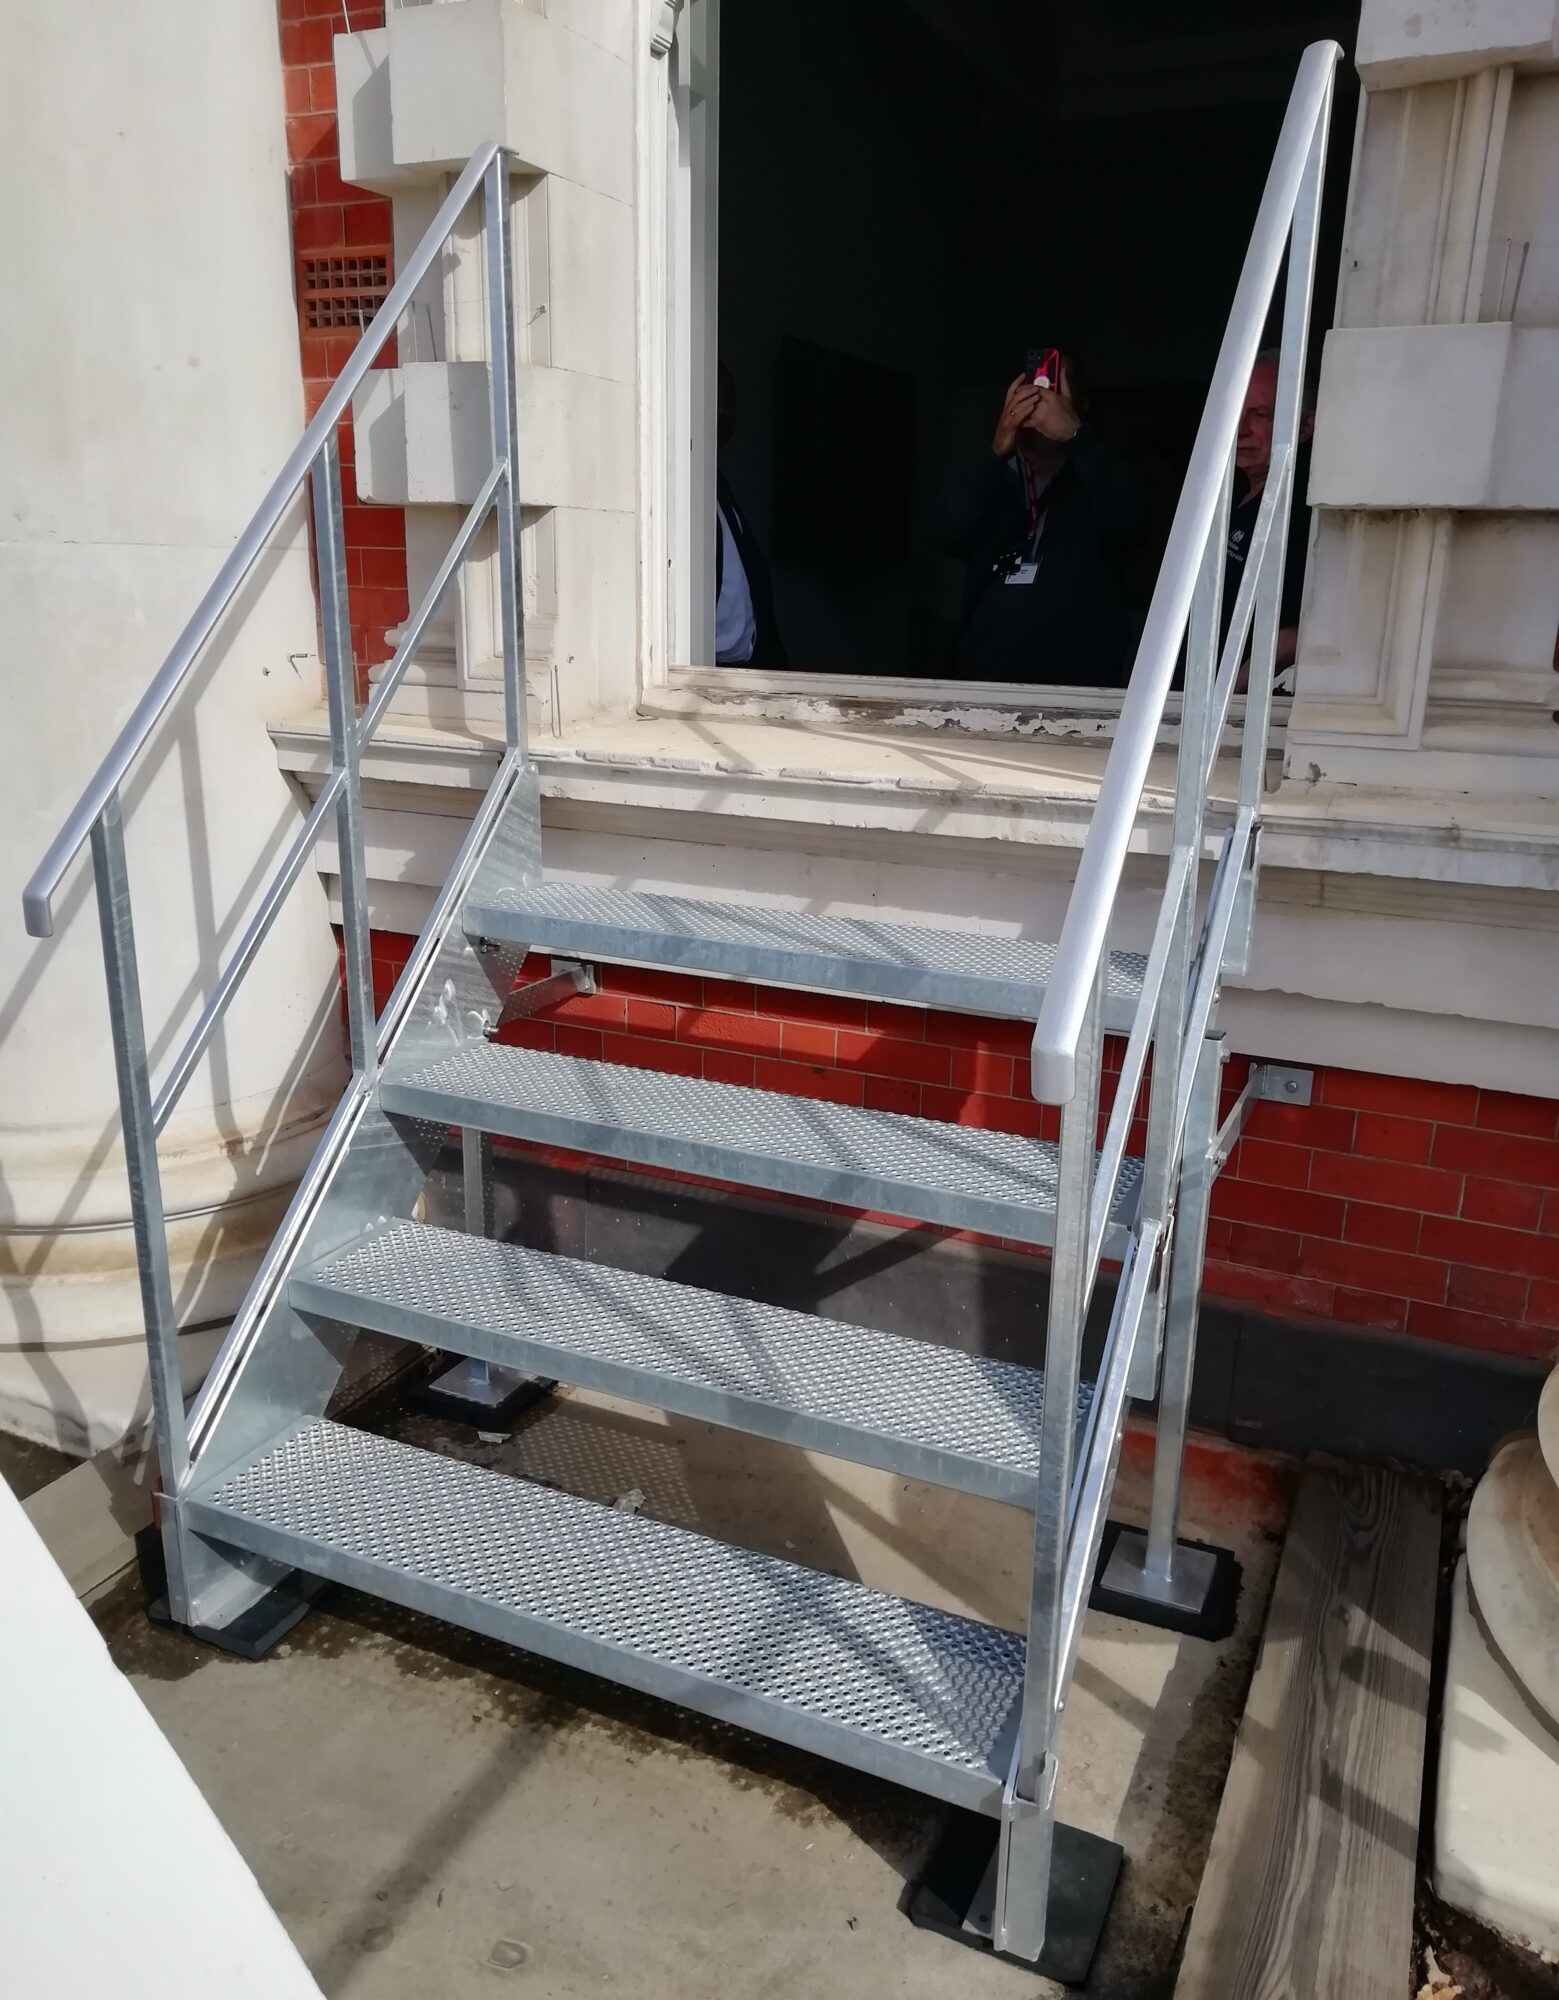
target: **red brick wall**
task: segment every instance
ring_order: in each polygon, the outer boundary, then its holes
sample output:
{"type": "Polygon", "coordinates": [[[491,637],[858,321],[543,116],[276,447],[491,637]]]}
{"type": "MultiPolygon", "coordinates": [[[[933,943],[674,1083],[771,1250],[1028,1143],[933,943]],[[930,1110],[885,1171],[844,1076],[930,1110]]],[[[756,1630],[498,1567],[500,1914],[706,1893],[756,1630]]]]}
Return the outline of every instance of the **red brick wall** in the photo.
{"type": "MultiPolygon", "coordinates": [[[[382,26],[385,0],[278,0],[285,96],[294,259],[343,252],[381,251],[392,258],[390,204],[386,199],[344,184],[339,175],[332,39],[336,33],[382,26]]],[[[352,427],[348,420],[339,430],[353,651],[361,682],[368,667],[390,657],[393,650],[384,634],[408,615],[404,517],[400,510],[360,504],[355,487],[352,427]]],[[[300,321],[300,343],[307,412],[311,416],[357,344],[357,333],[305,331],[300,321]]],[[[379,365],[394,365],[394,340],[384,350],[379,365]]]]}
{"type": "MultiPolygon", "coordinates": [[[[1541,1360],[1559,1354],[1559,1102],[1328,1069],[1316,1072],[1312,1105],[1258,1104],[1215,1192],[1205,1289],[1289,1320],[1341,1322],[1541,1360]]],[[[503,1039],[514,1044],[1037,1136],[1054,1137],[1058,1115],[1027,1095],[1028,1026],[643,970],[601,968],[601,990],[507,1027],[503,1039]]],[[[381,1007],[413,941],[382,932],[374,937],[374,987],[381,1007]]],[[[1225,1073],[1226,1100],[1243,1086],[1247,1063],[1236,1058],[1225,1073]]],[[[545,976],[546,960],[530,960],[521,978],[545,976]]],[[[1118,1070],[1120,1047],[1107,1044],[1106,1071],[1118,1070]]]]}

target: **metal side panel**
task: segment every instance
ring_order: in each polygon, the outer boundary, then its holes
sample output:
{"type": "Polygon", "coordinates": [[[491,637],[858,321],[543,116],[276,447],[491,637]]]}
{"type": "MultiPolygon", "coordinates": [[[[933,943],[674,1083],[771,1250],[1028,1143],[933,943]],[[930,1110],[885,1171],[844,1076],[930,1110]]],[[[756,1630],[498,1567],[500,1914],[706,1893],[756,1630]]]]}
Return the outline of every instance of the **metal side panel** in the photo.
{"type": "Polygon", "coordinates": [[[999,1812],[1022,1669],[1022,1641],[1011,1633],[476,1466],[314,1418],[186,1503],[198,1532],[990,1815],[999,1812]]]}
{"type": "MultiPolygon", "coordinates": [[[[1020,1506],[1031,1506],[1039,1446],[1043,1374],[926,1342],[432,1226],[402,1222],[293,1279],[292,1304],[299,1310],[554,1379],[1020,1506]]],[[[1094,1392],[1086,1385],[1077,1401],[1080,1431],[1094,1392]]]]}
{"type": "MultiPolygon", "coordinates": [[[[1039,1244],[1053,1239],[1057,1186],[1057,1147],[1002,1133],[537,1052],[484,1044],[384,1084],[383,1103],[392,1114],[522,1139],[1039,1244]]],[[[1124,1164],[1104,1255],[1118,1256],[1137,1203],[1140,1161],[1124,1164]]]]}
{"type": "MultiPolygon", "coordinates": [[[[469,898],[463,918],[469,934],[582,957],[664,967],[988,1015],[1033,1020],[1052,972],[1056,947],[1048,941],[816,914],[755,904],[736,904],[565,883],[504,886],[495,894],[469,898]]],[[[1112,953],[1106,997],[1107,1028],[1128,1029],[1139,1001],[1146,961],[1139,953],[1112,953]]]]}

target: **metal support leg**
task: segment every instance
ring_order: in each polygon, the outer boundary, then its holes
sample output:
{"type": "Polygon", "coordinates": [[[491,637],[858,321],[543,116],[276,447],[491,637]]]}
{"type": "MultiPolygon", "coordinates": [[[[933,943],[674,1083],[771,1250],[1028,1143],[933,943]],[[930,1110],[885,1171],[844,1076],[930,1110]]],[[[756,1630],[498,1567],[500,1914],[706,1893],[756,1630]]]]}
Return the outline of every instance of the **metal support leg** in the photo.
{"type": "Polygon", "coordinates": [[[343,970],[353,1074],[367,1075],[376,1065],[376,1036],[360,773],[360,741],[346,583],[344,534],[338,445],[333,433],[327,440],[311,473],[326,690],[334,768],[345,775],[337,803],[338,868],[342,909],[343,970]]]}
{"type": "Polygon", "coordinates": [[[249,1651],[278,1637],[301,1617],[307,1601],[290,1587],[290,1572],[224,1553],[182,1527],[179,1495],[189,1480],[190,1458],[142,1010],[118,794],[113,795],[90,831],[109,1002],[110,1028],[119,1092],[128,1185],[148,1355],[150,1391],[159,1470],[161,1574],[156,1580],[166,1595],[149,1609],[155,1614],[231,1650],[249,1651]]]}
{"type": "MultiPolygon", "coordinates": [[[[1102,1037],[1102,972],[1090,1002],[1079,1044],[1076,1093],[1062,1111],[1057,1215],[1045,1358],[1046,1384],[1036,1496],[1032,1586],[1025,1677],[1018,1736],[1004,1802],[995,1870],[992,1927],[995,1949],[1031,1963],[1040,1962],[1052,1934],[1052,1896],[1058,1863],[1054,1814],[1057,1771],[1055,1738],[1065,1679],[1064,1584],[1075,1503],[1076,1409],[1089,1285],[1089,1232],[1096,1148],[1102,1037]]],[[[1104,1906],[1093,1912],[1102,1927],[1104,1906]]]]}
{"type": "MultiPolygon", "coordinates": [[[[132,1225],[136,1249],[160,1483],[173,1493],[188,1477],[189,1451],[142,1008],[119,801],[115,793],[92,826],[90,838],[108,992],[110,1029],[119,1093],[132,1225]]],[[[170,1598],[182,1616],[186,1596],[176,1528],[169,1515],[163,1527],[170,1598]]]]}
{"type": "Polygon", "coordinates": [[[1146,1534],[1129,1529],[1118,1533],[1094,1600],[1097,1606],[1179,1629],[1206,1633],[1232,1615],[1231,1582],[1237,1577],[1228,1554],[1178,1540],[1179,1510],[1211,1192],[1216,1175],[1219,1095],[1225,1049],[1220,1034],[1204,1038],[1193,1084],[1178,1191],[1165,1314],[1164,1353],[1154,1453],[1150,1523],[1146,1534]]]}
{"type": "Polygon", "coordinates": [[[511,300],[511,225],[508,157],[500,152],[484,175],[485,257],[487,284],[489,406],[493,462],[506,468],[495,502],[506,742],[509,748],[524,750],[526,734],[524,675],[525,644],[520,541],[519,457],[514,327],[511,300]]]}
{"type": "MultiPolygon", "coordinates": [[[[499,1429],[554,1386],[551,1381],[531,1376],[518,1369],[466,1357],[432,1378],[421,1391],[417,1400],[434,1413],[484,1429],[499,1429]]],[[[491,1237],[494,1229],[493,1145],[490,1135],[468,1127],[462,1130],[463,1207],[466,1232],[491,1237]]]]}

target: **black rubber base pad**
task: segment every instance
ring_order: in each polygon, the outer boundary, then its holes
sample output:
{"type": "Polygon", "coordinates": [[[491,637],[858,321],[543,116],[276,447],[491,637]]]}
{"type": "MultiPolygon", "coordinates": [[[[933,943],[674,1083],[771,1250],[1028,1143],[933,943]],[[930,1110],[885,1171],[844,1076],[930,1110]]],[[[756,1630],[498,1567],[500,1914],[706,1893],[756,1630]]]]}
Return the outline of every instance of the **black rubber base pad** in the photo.
{"type": "Polygon", "coordinates": [[[479,1430],[503,1430],[510,1426],[514,1418],[549,1394],[556,1385],[552,1381],[535,1378],[522,1378],[500,1402],[486,1404],[440,1388],[435,1376],[421,1384],[413,1393],[411,1399],[415,1406],[434,1416],[479,1430]]]}
{"type": "Polygon", "coordinates": [[[990,1936],[994,1867],[999,1841],[999,1823],[981,1814],[953,1809],[918,1882],[912,1885],[903,1905],[913,1924],[1066,1985],[1078,1985],[1087,1979],[1121,1870],[1123,1853],[1118,1844],[1060,1822],[1053,1828],[1052,1875],[1045,1947],[1037,1963],[994,1952],[990,1936]]]}
{"type": "Polygon", "coordinates": [[[166,1573],[159,1529],[153,1526],[140,1530],[135,1539],[138,1566],[147,1597],[146,1614],[152,1622],[168,1630],[177,1631],[224,1652],[252,1661],[263,1657],[302,1620],[327,1585],[325,1580],[295,1572],[289,1582],[265,1595],[230,1624],[219,1629],[179,1624],[170,1614],[166,1590],[166,1573]]]}
{"type": "Polygon", "coordinates": [[[1225,1640],[1234,1630],[1242,1578],[1241,1566],[1231,1551],[1197,1541],[1184,1540],[1177,1545],[1213,1555],[1216,1569],[1204,1602],[1195,1613],[1157,1604],[1141,1596],[1106,1589],[1103,1580],[1117,1540],[1126,1524],[1107,1521],[1088,1608],[1116,1615],[1140,1624],[1213,1641],[1225,1640]]]}

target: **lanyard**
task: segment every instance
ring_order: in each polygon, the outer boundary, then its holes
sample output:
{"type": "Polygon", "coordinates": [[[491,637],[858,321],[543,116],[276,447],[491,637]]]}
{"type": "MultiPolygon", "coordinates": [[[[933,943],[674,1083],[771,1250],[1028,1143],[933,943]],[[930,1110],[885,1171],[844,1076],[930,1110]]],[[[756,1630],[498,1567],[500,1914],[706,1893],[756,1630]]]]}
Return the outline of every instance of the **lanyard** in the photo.
{"type": "Polygon", "coordinates": [[[1028,457],[1020,452],[1018,456],[1018,465],[1024,488],[1028,550],[1028,561],[1035,559],[1044,524],[1044,517],[1054,482],[1053,478],[1043,479],[1028,457]]]}

